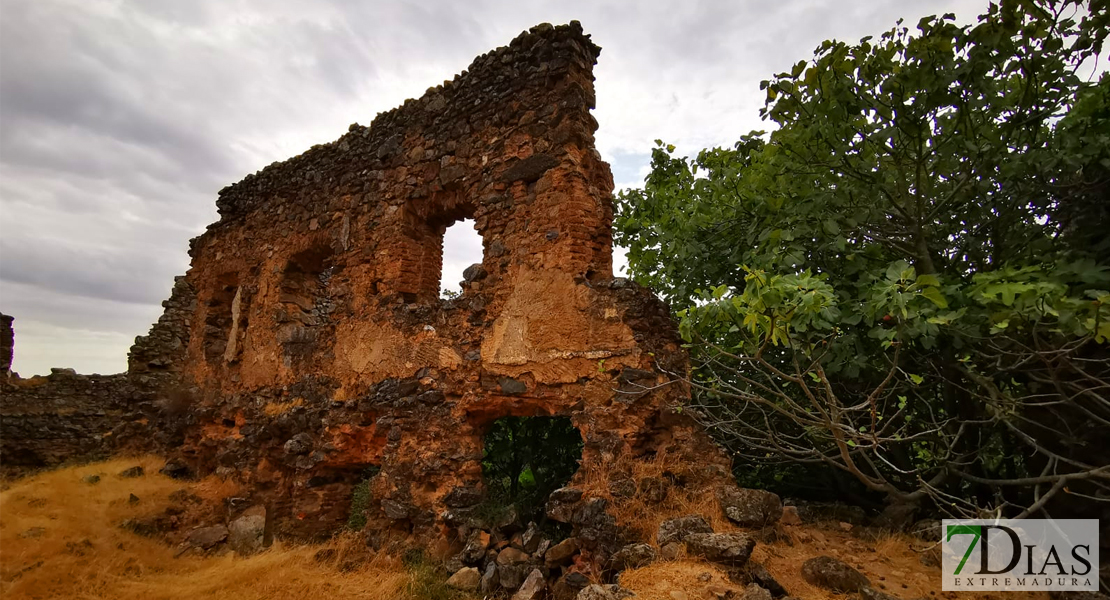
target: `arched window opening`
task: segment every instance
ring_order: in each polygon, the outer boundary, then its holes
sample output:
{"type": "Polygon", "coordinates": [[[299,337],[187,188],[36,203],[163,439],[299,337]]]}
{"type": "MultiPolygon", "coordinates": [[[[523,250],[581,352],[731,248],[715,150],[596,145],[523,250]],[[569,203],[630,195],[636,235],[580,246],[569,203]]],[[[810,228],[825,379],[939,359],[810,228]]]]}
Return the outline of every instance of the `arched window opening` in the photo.
{"type": "Polygon", "coordinates": [[[456,222],[448,227],[443,235],[442,264],[439,281],[439,293],[442,298],[452,298],[461,294],[461,283],[464,277],[464,271],[472,265],[481,263],[483,259],[483,244],[482,239],[475,226],[474,220],[468,218],[456,222]]]}
{"type": "Polygon", "coordinates": [[[316,331],[320,327],[328,324],[335,309],[335,301],[330,292],[330,283],[335,271],[332,261],[333,253],[331,247],[318,247],[301,252],[290,258],[283,273],[280,286],[279,307],[275,320],[280,324],[279,338],[288,354],[309,354],[317,340],[316,331]]]}

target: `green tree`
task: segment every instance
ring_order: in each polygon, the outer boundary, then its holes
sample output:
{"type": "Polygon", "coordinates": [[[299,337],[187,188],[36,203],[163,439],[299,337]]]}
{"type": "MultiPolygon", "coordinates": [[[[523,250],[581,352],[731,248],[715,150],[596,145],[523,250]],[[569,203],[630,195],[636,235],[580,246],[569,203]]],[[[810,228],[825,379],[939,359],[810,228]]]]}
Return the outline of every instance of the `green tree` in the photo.
{"type": "Polygon", "coordinates": [[[1055,495],[1082,482],[1093,497],[1110,491],[1110,449],[1099,431],[1110,425],[1110,270],[1090,239],[1106,237],[1088,218],[1105,213],[1110,157],[1109,79],[1089,83],[1078,76],[1100,53],[1108,24],[1105,6],[1017,1],[993,4],[975,25],[957,26],[952,15],[922,18],[914,31],[903,25],[854,45],[826,40],[813,57],[761,84],[768,97],[762,116],[778,125],[772,133],[752,132],[731,148],[706,149],[690,160],[658,141],[644,187],[617,196],[616,240],[629,249],[630,271],[637,280],[658,290],[677,310],[683,335],[693,345],[695,413],[745,461],[815,463],[846,473],[896,506],[915,506],[928,499],[950,514],[1043,512],[1055,495]]]}

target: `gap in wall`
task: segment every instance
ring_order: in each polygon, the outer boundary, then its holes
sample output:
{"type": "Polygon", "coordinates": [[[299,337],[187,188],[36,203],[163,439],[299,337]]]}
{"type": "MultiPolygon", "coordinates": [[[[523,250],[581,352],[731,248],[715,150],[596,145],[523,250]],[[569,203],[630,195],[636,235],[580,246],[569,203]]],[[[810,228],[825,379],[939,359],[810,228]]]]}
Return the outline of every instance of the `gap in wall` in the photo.
{"type": "Polygon", "coordinates": [[[481,263],[483,256],[482,238],[475,228],[475,223],[473,219],[463,219],[451,225],[444,234],[442,267],[440,285],[440,297],[453,297],[461,292],[460,282],[463,278],[463,271],[472,264],[481,263]]]}

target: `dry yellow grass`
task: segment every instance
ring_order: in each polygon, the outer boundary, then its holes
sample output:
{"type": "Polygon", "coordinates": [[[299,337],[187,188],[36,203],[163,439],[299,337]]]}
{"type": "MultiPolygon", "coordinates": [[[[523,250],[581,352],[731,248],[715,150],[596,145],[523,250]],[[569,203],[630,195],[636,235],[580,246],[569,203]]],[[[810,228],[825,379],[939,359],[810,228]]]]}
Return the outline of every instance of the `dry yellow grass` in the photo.
{"type": "Polygon", "coordinates": [[[115,600],[228,599],[303,600],[310,598],[377,600],[418,599],[429,586],[420,576],[404,569],[396,559],[382,555],[348,572],[338,569],[338,559],[321,563],[313,558],[322,547],[334,547],[339,555],[360,543],[356,536],[341,536],[324,546],[283,544],[280,540],[268,551],[249,558],[232,556],[174,558],[175,549],[160,541],[134,535],[116,526],[123,520],[164,511],[171,493],[184,487],[199,496],[222,497],[235,489],[215,478],[187,485],[156,474],[163,461],[151,456],[60,469],[13,482],[0,495],[0,595],[7,599],[110,599],[115,600]],[[120,479],[116,473],[136,464],[143,466],[148,475],[134,479],[120,479]],[[101,474],[101,481],[93,486],[82,481],[83,476],[101,474]],[[127,502],[131,493],[141,498],[137,505],[127,502]]]}
{"type": "Polygon", "coordinates": [[[642,460],[623,455],[602,467],[593,469],[586,472],[581,486],[589,497],[604,497],[609,500],[612,512],[620,524],[639,533],[640,538],[655,544],[655,536],[659,526],[664,520],[685,515],[698,514],[706,518],[715,531],[726,531],[735,529],[721,511],[712,486],[699,486],[695,482],[682,487],[667,485],[665,498],[659,503],[648,502],[644,495],[639,493],[630,498],[612,496],[608,486],[609,482],[626,477],[638,481],[651,477],[666,480],[670,477],[685,477],[691,468],[663,453],[659,453],[649,460],[642,460]]]}

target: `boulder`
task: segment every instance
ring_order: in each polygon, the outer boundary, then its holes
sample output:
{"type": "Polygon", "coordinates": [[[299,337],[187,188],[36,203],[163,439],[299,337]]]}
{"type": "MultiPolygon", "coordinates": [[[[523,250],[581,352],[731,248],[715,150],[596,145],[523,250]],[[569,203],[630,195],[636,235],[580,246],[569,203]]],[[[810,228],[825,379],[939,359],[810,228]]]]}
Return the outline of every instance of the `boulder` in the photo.
{"type": "Polygon", "coordinates": [[[248,555],[258,552],[263,548],[266,520],[265,508],[260,506],[250,508],[228,525],[228,544],[231,549],[242,555],[248,555]]]}
{"type": "Polygon", "coordinates": [[[703,516],[697,515],[689,515],[681,517],[664,520],[658,528],[656,541],[661,546],[671,542],[684,542],[687,536],[696,533],[713,533],[712,528],[703,516]]]}
{"type": "Polygon", "coordinates": [[[858,571],[842,561],[828,556],[819,556],[808,560],[803,563],[801,570],[802,578],[812,585],[837,592],[847,593],[856,592],[870,585],[870,581],[858,571]]]}
{"type": "Polygon", "coordinates": [[[803,522],[796,506],[784,506],[782,516],[780,519],[780,523],[784,525],[799,525],[803,522]]]}
{"type": "Polygon", "coordinates": [[[746,568],[747,574],[751,581],[766,589],[774,597],[778,598],[786,595],[787,591],[783,587],[762,564],[755,562],[749,562],[746,568]]]}
{"type": "Polygon", "coordinates": [[[514,565],[497,565],[497,576],[500,586],[504,589],[512,591],[517,590],[523,583],[528,575],[535,567],[527,564],[516,564],[514,565]]]}
{"type": "Polygon", "coordinates": [[[756,543],[754,538],[746,534],[733,532],[729,533],[694,533],[685,537],[687,552],[692,555],[701,557],[712,562],[735,566],[742,566],[747,562],[756,543]]]}
{"type": "Polygon", "coordinates": [[[483,559],[490,542],[490,534],[483,530],[473,530],[467,540],[467,542],[460,554],[460,558],[464,563],[471,564],[477,564],[483,559]]]}
{"type": "Polygon", "coordinates": [[[481,579],[478,569],[473,567],[468,567],[455,572],[446,582],[447,586],[455,589],[472,592],[478,590],[481,579]]]}
{"type": "Polygon", "coordinates": [[[122,478],[133,478],[142,477],[145,473],[143,466],[134,466],[124,470],[117,475],[122,478]]]}
{"type": "Polygon", "coordinates": [[[722,510],[731,521],[742,527],[764,527],[775,523],[781,518],[783,511],[781,500],[777,495],[763,490],[748,489],[738,488],[730,485],[719,487],[717,491],[717,499],[722,510]]]}
{"type": "Polygon", "coordinates": [[[192,474],[188,466],[185,462],[178,459],[169,459],[159,471],[162,474],[174,479],[186,479],[192,474]]]}
{"type": "Polygon", "coordinates": [[[225,541],[228,536],[228,529],[220,524],[215,526],[205,527],[195,529],[189,533],[186,539],[187,546],[207,550],[225,541]]]}
{"type": "Polygon", "coordinates": [[[589,579],[579,572],[573,571],[559,578],[551,587],[551,593],[553,600],[576,600],[579,592],[590,584],[589,579]]]}
{"type": "Polygon", "coordinates": [[[521,545],[524,550],[529,553],[535,553],[544,537],[540,532],[538,527],[535,522],[529,522],[528,526],[521,535],[521,545]]]}
{"type": "Polygon", "coordinates": [[[547,586],[543,573],[540,569],[533,569],[524,581],[516,593],[512,596],[512,600],[540,600],[547,586]]]}
{"type": "Polygon", "coordinates": [[[546,515],[553,520],[564,523],[569,523],[572,519],[574,515],[577,503],[583,498],[583,490],[571,487],[564,487],[556,490],[549,495],[548,500],[545,506],[546,515]]]}
{"type": "Polygon", "coordinates": [[[484,574],[482,574],[479,585],[479,592],[484,595],[492,594],[500,584],[498,568],[494,560],[487,564],[484,574]]]}
{"type": "Polygon", "coordinates": [[[93,475],[88,475],[82,478],[82,482],[90,485],[94,485],[98,483],[101,479],[100,475],[92,474],[93,475]]]}
{"type": "Polygon", "coordinates": [[[615,571],[622,571],[628,569],[633,569],[645,566],[657,560],[659,555],[653,546],[643,543],[635,543],[623,547],[612,556],[611,563],[611,569],[615,571]]]}
{"type": "Polygon", "coordinates": [[[772,600],[772,595],[770,591],[755,583],[751,583],[738,594],[734,596],[737,600],[772,600]]]}
{"type": "Polygon", "coordinates": [[[580,545],[578,538],[571,537],[549,548],[545,554],[544,558],[546,566],[556,566],[567,563],[579,549],[580,545]]]}
{"type": "Polygon", "coordinates": [[[584,588],[579,592],[576,600],[621,600],[635,596],[633,592],[614,584],[603,585],[593,584],[584,588]]]}
{"type": "Polygon", "coordinates": [[[531,557],[523,551],[510,546],[502,549],[497,555],[496,562],[499,565],[506,566],[524,563],[529,561],[531,557]]]}

